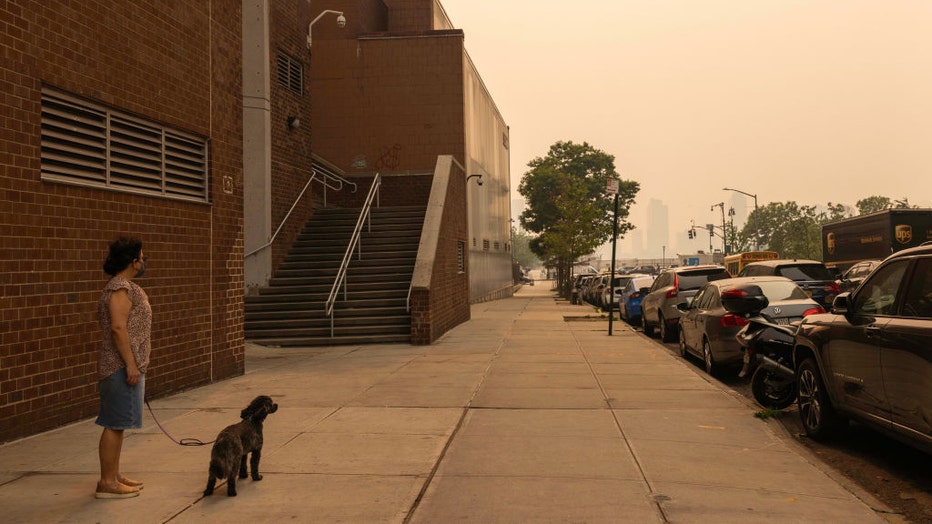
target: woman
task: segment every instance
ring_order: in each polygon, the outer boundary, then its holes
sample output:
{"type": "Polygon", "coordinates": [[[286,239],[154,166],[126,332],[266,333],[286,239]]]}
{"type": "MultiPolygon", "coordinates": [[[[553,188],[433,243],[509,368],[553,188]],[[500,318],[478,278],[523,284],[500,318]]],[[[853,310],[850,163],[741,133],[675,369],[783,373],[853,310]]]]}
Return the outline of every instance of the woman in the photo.
{"type": "Polygon", "coordinates": [[[98,304],[98,317],[102,333],[98,364],[98,374],[100,382],[100,411],[96,423],[104,428],[99,443],[100,474],[95,497],[100,498],[126,498],[138,496],[144,483],[124,477],[120,472],[120,457],[125,429],[141,429],[145,378],[150,356],[150,338],[152,315],[146,292],[132,280],[143,275],[146,268],[146,258],[142,250],[142,243],[139,239],[121,237],[110,245],[109,254],[104,264],[104,271],[112,277],[105,286],[98,304]]]}

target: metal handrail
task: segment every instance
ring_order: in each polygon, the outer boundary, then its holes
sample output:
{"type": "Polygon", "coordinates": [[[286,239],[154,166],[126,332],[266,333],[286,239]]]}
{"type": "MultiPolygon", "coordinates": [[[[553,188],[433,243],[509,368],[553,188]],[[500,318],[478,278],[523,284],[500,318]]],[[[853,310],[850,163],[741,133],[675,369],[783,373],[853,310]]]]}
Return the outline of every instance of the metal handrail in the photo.
{"type": "Polygon", "coordinates": [[[361,260],[362,254],[360,239],[363,225],[368,224],[369,231],[371,231],[371,209],[373,200],[377,201],[375,206],[380,206],[379,193],[381,182],[381,175],[376,173],[354,229],[326,303],[325,314],[331,318],[331,338],[334,334],[334,307],[337,295],[342,285],[345,301],[348,297],[346,278],[347,270],[354,251],[358,249],[358,255],[361,260]]]}
{"type": "MultiPolygon", "coordinates": [[[[312,169],[311,175],[302,190],[293,203],[278,227],[270,238],[267,243],[245,254],[244,258],[251,256],[271,246],[284,225],[312,182],[316,179],[319,173],[323,178],[317,181],[326,187],[335,191],[341,191],[343,188],[343,184],[353,185],[352,193],[356,193],[357,188],[356,184],[340,176],[325,166],[319,164],[312,169]],[[335,184],[331,185],[333,180],[340,185],[335,184]]],[[[325,203],[326,201],[326,190],[325,193],[325,203]]]]}

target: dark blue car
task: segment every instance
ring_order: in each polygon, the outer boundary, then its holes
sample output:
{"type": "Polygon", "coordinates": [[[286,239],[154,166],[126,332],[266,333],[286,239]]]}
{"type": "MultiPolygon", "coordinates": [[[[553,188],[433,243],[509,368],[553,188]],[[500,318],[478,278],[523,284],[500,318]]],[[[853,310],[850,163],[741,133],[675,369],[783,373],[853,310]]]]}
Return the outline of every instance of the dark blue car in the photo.
{"type": "Polygon", "coordinates": [[[648,288],[653,284],[655,277],[648,275],[628,275],[631,277],[622,289],[619,307],[620,317],[629,323],[637,325],[640,321],[641,315],[641,303],[643,296],[640,290],[643,288],[648,288]]]}

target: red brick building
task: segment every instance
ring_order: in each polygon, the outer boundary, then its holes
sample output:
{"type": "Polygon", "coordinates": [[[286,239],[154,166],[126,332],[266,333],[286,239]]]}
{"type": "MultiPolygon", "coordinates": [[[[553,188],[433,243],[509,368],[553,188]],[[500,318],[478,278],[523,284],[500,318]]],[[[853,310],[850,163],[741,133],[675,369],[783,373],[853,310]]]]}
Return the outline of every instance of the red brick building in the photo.
{"type": "Polygon", "coordinates": [[[107,277],[101,268],[109,241],[122,234],[139,235],[149,258],[147,275],[140,280],[153,306],[153,353],[147,381],[148,396],[156,397],[244,373],[243,295],[266,283],[316,208],[359,205],[354,195],[313,185],[298,199],[317,161],[326,161],[361,187],[355,195],[363,195],[376,170],[384,176],[382,206],[424,205],[435,231],[421,239],[435,247],[419,260],[411,297],[412,343],[429,343],[469,316],[469,303],[510,294],[508,129],[463,47],[463,32],[454,29],[437,0],[242,0],[131,2],[111,0],[54,3],[28,0],[0,5],[0,116],[4,132],[0,137],[0,442],[35,433],[97,413],[97,301],[107,277]],[[313,27],[312,53],[307,49],[308,24],[324,9],[342,10],[348,23],[341,30],[329,14],[313,27]],[[483,174],[483,186],[466,181],[470,174],[483,174]]]}
{"type": "Polygon", "coordinates": [[[99,334],[95,306],[108,276],[101,270],[109,242],[122,233],[142,238],[150,269],[140,283],[148,291],[153,310],[153,351],[148,380],[148,394],[156,396],[244,372],[242,327],[243,255],[241,5],[227,0],[138,2],[107,0],[53,2],[27,0],[0,4],[0,117],[4,131],[0,138],[0,441],[34,433],[97,413],[96,363],[99,334]]]}
{"type": "MultiPolygon", "coordinates": [[[[463,31],[454,28],[438,0],[334,0],[312,3],[314,13],[321,7],[343,12],[347,21],[343,29],[328,19],[314,25],[310,76],[313,150],[353,176],[364,179],[374,171],[382,172],[388,186],[383,193],[389,202],[426,202],[438,155],[453,155],[460,172],[450,182],[454,193],[451,204],[458,207],[457,224],[450,223],[440,238],[462,240],[468,252],[468,281],[454,283],[458,277],[446,278],[442,295],[455,302],[444,307],[458,310],[452,317],[468,319],[468,304],[512,294],[510,219],[509,129],[466,51],[463,31]],[[466,183],[467,175],[482,174],[483,184],[466,183]]],[[[442,249],[447,253],[456,253],[455,243],[442,249]]],[[[439,330],[439,334],[458,323],[454,322],[439,330]]]]}

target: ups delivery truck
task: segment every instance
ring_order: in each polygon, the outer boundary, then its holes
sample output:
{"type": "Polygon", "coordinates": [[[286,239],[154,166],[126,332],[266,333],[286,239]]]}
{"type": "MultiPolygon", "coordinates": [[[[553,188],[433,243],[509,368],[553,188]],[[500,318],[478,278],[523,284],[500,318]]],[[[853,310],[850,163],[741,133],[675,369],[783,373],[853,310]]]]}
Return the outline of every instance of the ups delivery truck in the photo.
{"type": "Polygon", "coordinates": [[[823,261],[828,266],[834,266],[841,272],[861,260],[874,259],[883,259],[894,252],[911,247],[918,246],[925,242],[932,241],[932,209],[890,209],[825,224],[821,227],[823,261]]]}

